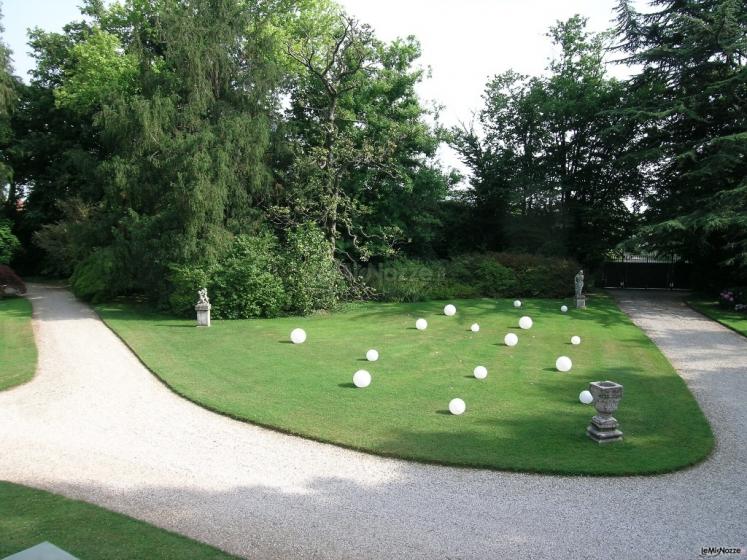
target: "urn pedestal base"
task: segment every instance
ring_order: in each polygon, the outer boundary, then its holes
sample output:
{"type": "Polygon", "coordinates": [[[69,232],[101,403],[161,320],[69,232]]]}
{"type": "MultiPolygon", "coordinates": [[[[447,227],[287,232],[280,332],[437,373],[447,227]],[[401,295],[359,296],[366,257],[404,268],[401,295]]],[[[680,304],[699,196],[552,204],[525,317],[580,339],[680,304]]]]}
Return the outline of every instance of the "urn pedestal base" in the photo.
{"type": "Polygon", "coordinates": [[[600,444],[606,444],[623,440],[623,432],[618,429],[619,423],[614,417],[610,416],[604,417],[596,414],[592,419],[586,431],[588,436],[593,440],[600,444]]]}

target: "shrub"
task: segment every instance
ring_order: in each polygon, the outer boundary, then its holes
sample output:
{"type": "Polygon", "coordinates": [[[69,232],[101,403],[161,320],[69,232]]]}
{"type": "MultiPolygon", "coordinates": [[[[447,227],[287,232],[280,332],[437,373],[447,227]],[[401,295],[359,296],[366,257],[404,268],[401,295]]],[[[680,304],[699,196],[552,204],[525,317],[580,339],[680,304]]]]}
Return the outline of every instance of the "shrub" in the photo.
{"type": "Polygon", "coordinates": [[[169,305],[172,311],[181,315],[188,315],[194,313],[194,306],[197,301],[197,290],[207,287],[210,292],[212,285],[210,285],[208,280],[211,276],[205,267],[193,266],[183,265],[185,266],[171,266],[170,282],[172,287],[172,292],[169,298],[169,305]]]}
{"type": "Polygon", "coordinates": [[[433,299],[530,296],[535,297],[562,297],[572,294],[574,289],[573,279],[579,268],[573,260],[522,254],[495,253],[461,255],[449,261],[421,261],[401,259],[368,268],[364,277],[383,300],[409,302],[433,299]]]}
{"type": "Polygon", "coordinates": [[[516,289],[516,274],[510,269],[500,264],[492,254],[470,254],[455,258],[449,263],[447,273],[449,279],[466,285],[472,285],[478,294],[489,297],[506,297],[514,294],[516,289]]]}
{"type": "Polygon", "coordinates": [[[76,266],[70,281],[74,294],[81,299],[99,302],[114,292],[115,288],[119,283],[116,276],[116,261],[113,250],[109,248],[99,248],[76,266]]]}
{"type": "Polygon", "coordinates": [[[719,303],[720,307],[731,310],[734,310],[736,306],[742,306],[747,304],[747,287],[734,287],[730,288],[727,288],[721,291],[719,295],[719,303]]]}
{"type": "Polygon", "coordinates": [[[211,271],[208,288],[216,318],[231,319],[254,317],[275,317],[285,308],[287,297],[283,283],[278,273],[279,264],[277,240],[271,233],[263,233],[257,236],[241,235],[237,236],[227,256],[211,271]]]}
{"type": "Polygon", "coordinates": [[[26,286],[22,279],[8,266],[0,263],[0,298],[4,297],[6,288],[11,288],[19,294],[23,294],[27,291],[26,286]]]}
{"type": "Polygon", "coordinates": [[[20,247],[20,243],[17,237],[11,232],[11,225],[9,221],[0,219],[0,265],[8,265],[14,255],[20,247]]]}
{"type": "Polygon", "coordinates": [[[372,265],[367,268],[364,274],[364,279],[376,292],[379,297],[387,301],[404,302],[412,302],[433,299],[446,292],[445,266],[439,261],[420,261],[409,259],[402,258],[377,265],[372,265]]]}
{"type": "Polygon", "coordinates": [[[336,264],[329,257],[329,246],[324,234],[315,224],[305,224],[290,231],[287,235],[280,261],[280,273],[287,295],[287,303],[286,311],[292,313],[307,314],[315,310],[332,308],[338,303],[345,290],[345,283],[336,264]]]}
{"type": "Polygon", "coordinates": [[[514,295],[528,297],[565,297],[574,293],[574,277],[581,265],[571,259],[541,256],[537,255],[508,253],[497,253],[493,255],[497,262],[512,270],[516,276],[514,295]]]}

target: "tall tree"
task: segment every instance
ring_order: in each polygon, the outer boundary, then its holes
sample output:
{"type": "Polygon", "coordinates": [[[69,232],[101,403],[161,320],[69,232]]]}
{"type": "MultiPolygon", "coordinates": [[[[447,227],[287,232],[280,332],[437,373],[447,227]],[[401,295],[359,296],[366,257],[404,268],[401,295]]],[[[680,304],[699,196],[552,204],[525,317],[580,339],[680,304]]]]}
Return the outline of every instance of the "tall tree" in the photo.
{"type": "Polygon", "coordinates": [[[640,65],[642,70],[630,80],[631,98],[628,114],[639,122],[641,132],[631,154],[652,178],[652,187],[646,199],[648,226],[641,237],[653,249],[675,252],[708,267],[719,264],[747,279],[747,5],[741,0],[651,0],[649,12],[642,13],[635,10],[629,1],[621,0],[617,7],[617,29],[621,41],[617,48],[627,54],[624,62],[640,65]]]}
{"type": "Polygon", "coordinates": [[[338,6],[324,2],[317,6],[317,17],[301,17],[293,24],[287,52],[295,67],[290,90],[290,104],[285,132],[291,156],[281,178],[286,190],[285,217],[317,222],[327,234],[330,258],[343,257],[366,260],[376,255],[390,254],[396,246],[411,244],[416,226],[412,215],[405,216],[406,209],[418,204],[423,220],[419,225],[432,229],[428,222],[435,219],[433,205],[445,197],[451,181],[432,160],[441,138],[426,122],[427,113],[414,90],[424,72],[414,64],[421,54],[419,44],[412,37],[387,44],[377,40],[371,28],[342,12],[338,6]]]}
{"type": "Polygon", "coordinates": [[[495,77],[485,88],[485,106],[478,116],[481,134],[473,129],[455,130],[455,145],[473,174],[470,201],[480,230],[489,232],[482,238],[486,249],[514,248],[528,251],[570,255],[585,263],[596,264],[610,248],[626,236],[632,224],[632,216],[624,201],[640,192],[644,180],[635,165],[617,157],[632,138],[634,129],[616,110],[626,93],[622,84],[606,77],[603,59],[605,35],[586,32],[586,19],[576,16],[553,27],[548,34],[560,54],[551,62],[546,76],[528,77],[509,71],[495,77]]]}

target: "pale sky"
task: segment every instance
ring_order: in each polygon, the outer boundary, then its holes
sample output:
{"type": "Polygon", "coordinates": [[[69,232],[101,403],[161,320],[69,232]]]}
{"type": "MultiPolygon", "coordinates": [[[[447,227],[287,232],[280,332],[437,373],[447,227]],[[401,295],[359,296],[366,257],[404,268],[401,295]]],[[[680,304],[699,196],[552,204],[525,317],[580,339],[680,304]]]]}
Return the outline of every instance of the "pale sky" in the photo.
{"type": "MultiPolygon", "coordinates": [[[[525,74],[541,74],[553,53],[546,32],[557,20],[564,20],[577,13],[589,17],[589,30],[601,31],[610,27],[616,0],[338,0],[348,12],[374,27],[380,39],[388,40],[413,34],[422,43],[421,65],[431,69],[431,78],[420,85],[419,92],[423,99],[432,100],[445,107],[441,114],[441,121],[448,126],[470,121],[474,112],[480,109],[482,92],[487,79],[510,68],[525,74]]],[[[38,26],[47,30],[60,30],[64,24],[79,17],[78,0],[3,0],[3,7],[5,32],[3,38],[13,51],[15,73],[24,78],[34,62],[26,53],[26,29],[38,26]]],[[[453,153],[446,149],[441,151],[441,159],[447,165],[463,170],[453,153]]],[[[623,78],[628,75],[627,69],[616,65],[609,65],[610,74],[623,78]]]]}

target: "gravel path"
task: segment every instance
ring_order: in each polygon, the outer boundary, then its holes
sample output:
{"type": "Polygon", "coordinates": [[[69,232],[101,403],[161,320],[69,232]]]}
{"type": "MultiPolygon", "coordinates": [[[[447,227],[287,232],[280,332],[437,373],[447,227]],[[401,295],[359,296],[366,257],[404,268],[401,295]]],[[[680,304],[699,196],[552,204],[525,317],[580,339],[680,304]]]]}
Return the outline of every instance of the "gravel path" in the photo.
{"type": "Polygon", "coordinates": [[[622,306],[664,351],[696,394],[717,433],[718,447],[710,459],[693,469],[664,476],[610,479],[538,476],[421,465],[367,455],[269,431],[213,414],[174,395],[152,376],[88,308],[62,289],[36,285],[30,287],[40,367],[32,382],[0,394],[0,478],[45,489],[116,510],[250,558],[476,558],[594,558],[695,558],[703,546],[737,546],[747,544],[747,440],[747,340],[692,311],[671,295],[628,292],[618,294],[622,306]]]}

